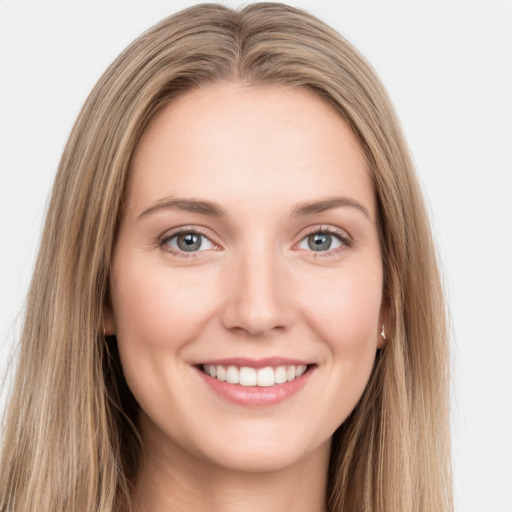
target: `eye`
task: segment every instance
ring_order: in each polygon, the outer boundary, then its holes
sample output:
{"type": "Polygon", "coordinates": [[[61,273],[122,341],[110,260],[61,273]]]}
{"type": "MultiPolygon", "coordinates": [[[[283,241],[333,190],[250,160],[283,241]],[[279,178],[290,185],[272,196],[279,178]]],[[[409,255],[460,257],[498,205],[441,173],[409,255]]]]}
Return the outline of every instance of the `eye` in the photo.
{"type": "Polygon", "coordinates": [[[172,250],[172,251],[190,253],[212,249],[215,247],[212,241],[202,234],[194,231],[186,231],[177,233],[162,240],[162,246],[166,246],[172,250]]]}
{"type": "Polygon", "coordinates": [[[318,252],[325,252],[335,250],[343,245],[347,246],[351,245],[350,241],[347,236],[337,231],[335,232],[330,230],[323,229],[309,234],[300,241],[297,248],[318,252]]]}

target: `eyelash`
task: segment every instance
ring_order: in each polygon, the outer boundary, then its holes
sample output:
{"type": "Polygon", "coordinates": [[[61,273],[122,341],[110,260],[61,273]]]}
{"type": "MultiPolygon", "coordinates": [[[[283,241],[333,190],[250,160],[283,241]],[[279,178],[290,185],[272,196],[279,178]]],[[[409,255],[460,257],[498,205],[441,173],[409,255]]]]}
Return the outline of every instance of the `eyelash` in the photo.
{"type": "Polygon", "coordinates": [[[317,251],[309,250],[312,256],[316,258],[328,257],[337,254],[345,249],[353,247],[354,243],[353,240],[346,231],[340,229],[332,226],[315,226],[315,227],[306,232],[299,242],[299,244],[312,235],[319,234],[327,234],[336,237],[340,242],[340,246],[336,248],[325,251],[317,251]]]}
{"type": "Polygon", "coordinates": [[[187,259],[197,257],[199,252],[204,252],[202,251],[192,251],[188,253],[184,251],[176,250],[167,245],[171,240],[181,235],[185,235],[190,234],[194,235],[199,235],[209,240],[212,245],[217,246],[217,244],[211,240],[211,236],[204,231],[200,228],[195,227],[193,228],[183,228],[169,234],[166,234],[161,237],[158,243],[159,247],[166,252],[167,252],[176,257],[183,258],[187,259]]]}
{"type": "MultiPolygon", "coordinates": [[[[328,234],[334,236],[339,240],[341,245],[337,248],[324,251],[318,251],[308,250],[314,258],[323,257],[329,257],[345,249],[353,247],[353,239],[343,230],[330,226],[318,226],[311,229],[304,234],[296,246],[301,243],[307,238],[312,235],[319,234],[328,234]]],[[[164,235],[159,239],[158,244],[160,248],[176,257],[183,258],[193,258],[198,256],[198,253],[204,251],[192,251],[188,253],[184,251],[176,250],[169,247],[168,243],[173,239],[181,235],[185,235],[190,234],[195,235],[199,235],[207,239],[212,245],[217,246],[217,245],[206,232],[199,228],[195,228],[183,229],[164,235]]]]}

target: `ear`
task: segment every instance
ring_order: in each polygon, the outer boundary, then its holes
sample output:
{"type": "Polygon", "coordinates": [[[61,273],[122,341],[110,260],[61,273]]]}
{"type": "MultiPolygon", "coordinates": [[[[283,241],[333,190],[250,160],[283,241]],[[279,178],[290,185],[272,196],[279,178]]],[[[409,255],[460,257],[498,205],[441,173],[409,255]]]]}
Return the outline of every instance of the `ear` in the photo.
{"type": "Polygon", "coordinates": [[[112,308],[107,306],[104,308],[103,319],[103,326],[104,332],[106,336],[110,336],[115,335],[117,330],[116,328],[116,324],[114,312],[112,308]]]}

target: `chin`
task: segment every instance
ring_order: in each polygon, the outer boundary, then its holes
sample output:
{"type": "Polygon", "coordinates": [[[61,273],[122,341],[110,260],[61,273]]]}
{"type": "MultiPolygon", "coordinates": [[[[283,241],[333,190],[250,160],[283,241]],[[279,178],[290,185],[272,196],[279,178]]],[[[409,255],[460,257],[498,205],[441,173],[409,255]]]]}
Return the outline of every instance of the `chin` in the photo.
{"type": "Polygon", "coordinates": [[[277,429],[273,431],[267,427],[262,429],[258,432],[239,432],[233,435],[227,435],[221,439],[216,439],[216,436],[208,438],[209,444],[202,447],[198,446],[198,455],[205,460],[223,470],[245,473],[260,473],[281,471],[301,463],[306,459],[318,455],[330,454],[331,436],[327,436],[321,441],[288,435],[289,429],[277,429]]]}

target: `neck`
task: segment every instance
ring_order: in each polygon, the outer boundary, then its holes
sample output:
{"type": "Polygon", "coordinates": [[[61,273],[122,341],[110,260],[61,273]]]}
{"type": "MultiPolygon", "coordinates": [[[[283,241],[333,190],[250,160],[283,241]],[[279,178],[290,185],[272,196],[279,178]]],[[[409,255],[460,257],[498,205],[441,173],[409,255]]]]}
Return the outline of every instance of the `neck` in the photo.
{"type": "Polygon", "coordinates": [[[330,441],[305,455],[296,462],[284,468],[255,472],[234,470],[193,455],[176,445],[168,446],[163,451],[161,445],[144,442],[145,454],[145,461],[139,473],[134,492],[134,511],[139,512],[186,512],[249,512],[265,510],[267,512],[283,512],[289,510],[296,512],[325,512],[327,477],[330,447],[330,441]]]}

